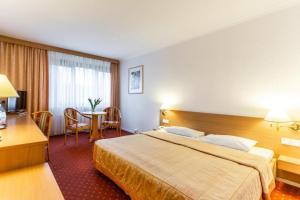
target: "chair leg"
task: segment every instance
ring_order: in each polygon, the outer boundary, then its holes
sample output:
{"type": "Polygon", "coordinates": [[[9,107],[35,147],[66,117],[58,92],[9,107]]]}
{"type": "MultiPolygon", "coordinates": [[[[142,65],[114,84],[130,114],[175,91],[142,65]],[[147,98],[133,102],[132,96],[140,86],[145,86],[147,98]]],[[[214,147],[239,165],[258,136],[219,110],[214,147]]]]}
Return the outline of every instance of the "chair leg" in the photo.
{"type": "Polygon", "coordinates": [[[76,129],[76,146],[78,143],[78,129],[76,129]]]}
{"type": "Polygon", "coordinates": [[[100,139],[103,139],[103,133],[104,129],[101,125],[100,130],[100,139]]]}
{"type": "Polygon", "coordinates": [[[50,161],[49,146],[49,143],[47,146],[47,161],[50,161]]]}
{"type": "Polygon", "coordinates": [[[90,120],[90,129],[89,134],[90,132],[89,137],[90,139],[92,136],[92,120],[90,120]]]}
{"type": "Polygon", "coordinates": [[[65,133],[64,140],[64,145],[66,145],[67,135],[67,131],[65,127],[64,130],[64,135],[65,133]]]}

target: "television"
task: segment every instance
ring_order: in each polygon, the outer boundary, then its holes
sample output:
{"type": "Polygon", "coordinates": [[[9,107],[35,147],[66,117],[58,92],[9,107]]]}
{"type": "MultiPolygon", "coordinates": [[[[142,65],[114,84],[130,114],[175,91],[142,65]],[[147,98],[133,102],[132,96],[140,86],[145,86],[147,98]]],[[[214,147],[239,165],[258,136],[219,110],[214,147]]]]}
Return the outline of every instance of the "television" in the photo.
{"type": "Polygon", "coordinates": [[[7,111],[12,113],[17,112],[25,112],[26,110],[26,106],[27,92],[25,91],[17,91],[17,92],[19,96],[18,98],[14,97],[9,97],[7,100],[7,111]]]}

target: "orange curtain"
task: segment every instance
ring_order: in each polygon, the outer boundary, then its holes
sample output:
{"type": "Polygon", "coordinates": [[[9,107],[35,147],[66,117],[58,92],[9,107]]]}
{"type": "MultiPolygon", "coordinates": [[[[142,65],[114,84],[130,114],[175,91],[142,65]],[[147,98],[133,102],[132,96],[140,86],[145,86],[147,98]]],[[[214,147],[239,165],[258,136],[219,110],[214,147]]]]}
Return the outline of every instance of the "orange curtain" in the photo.
{"type": "Polygon", "coordinates": [[[120,106],[120,73],[119,64],[117,63],[111,63],[111,106],[113,106],[119,108],[120,106]]]}
{"type": "Polygon", "coordinates": [[[16,90],[23,90],[27,91],[27,112],[31,113],[37,111],[44,110],[48,110],[48,63],[47,50],[39,49],[0,41],[0,73],[5,74],[14,86],[16,90]]]}

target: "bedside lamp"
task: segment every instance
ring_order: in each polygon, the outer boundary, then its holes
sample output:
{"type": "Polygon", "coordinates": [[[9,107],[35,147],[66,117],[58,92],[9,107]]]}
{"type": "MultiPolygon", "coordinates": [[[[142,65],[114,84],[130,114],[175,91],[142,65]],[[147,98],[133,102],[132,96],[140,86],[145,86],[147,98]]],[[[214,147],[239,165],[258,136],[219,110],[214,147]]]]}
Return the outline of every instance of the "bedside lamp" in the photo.
{"type": "MultiPolygon", "coordinates": [[[[0,98],[15,97],[19,97],[19,96],[14,88],[6,76],[7,75],[0,74],[0,98]]],[[[6,128],[6,112],[3,106],[3,105],[0,104],[0,129],[2,129],[6,128]]]]}
{"type": "Polygon", "coordinates": [[[285,111],[278,109],[272,109],[274,110],[270,110],[264,119],[266,121],[270,122],[270,126],[272,127],[275,126],[278,132],[281,127],[287,127],[292,129],[296,131],[299,131],[300,129],[300,124],[294,121],[292,121],[286,113],[285,111]]]}

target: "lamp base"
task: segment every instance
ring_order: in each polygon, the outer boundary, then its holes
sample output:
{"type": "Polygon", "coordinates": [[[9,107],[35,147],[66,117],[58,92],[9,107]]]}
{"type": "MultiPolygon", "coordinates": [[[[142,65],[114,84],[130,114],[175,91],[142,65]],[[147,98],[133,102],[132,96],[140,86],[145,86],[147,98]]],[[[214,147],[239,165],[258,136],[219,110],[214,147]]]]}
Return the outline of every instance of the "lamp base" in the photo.
{"type": "Polygon", "coordinates": [[[6,124],[0,124],[0,130],[3,129],[7,128],[6,127],[6,124]]]}

